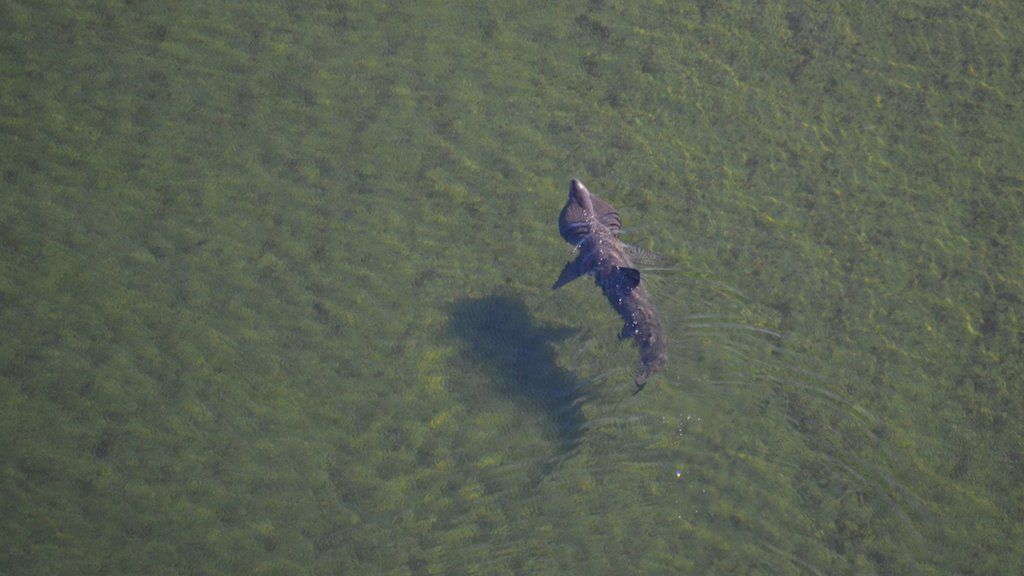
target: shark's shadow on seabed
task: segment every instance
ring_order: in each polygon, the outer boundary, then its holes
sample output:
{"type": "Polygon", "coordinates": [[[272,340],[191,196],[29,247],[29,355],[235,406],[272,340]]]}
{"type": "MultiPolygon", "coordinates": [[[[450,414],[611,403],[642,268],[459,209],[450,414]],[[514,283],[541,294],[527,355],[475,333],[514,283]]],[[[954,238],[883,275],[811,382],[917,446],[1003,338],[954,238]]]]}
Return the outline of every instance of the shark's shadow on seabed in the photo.
{"type": "Polygon", "coordinates": [[[552,342],[573,334],[576,330],[545,327],[535,323],[523,301],[519,298],[508,294],[497,294],[478,298],[464,299],[454,303],[451,310],[451,330],[465,347],[464,359],[490,378],[495,391],[517,401],[525,412],[543,414],[550,424],[552,433],[558,445],[559,456],[565,456],[580,443],[585,422],[580,406],[582,381],[557,365],[552,342]]]}

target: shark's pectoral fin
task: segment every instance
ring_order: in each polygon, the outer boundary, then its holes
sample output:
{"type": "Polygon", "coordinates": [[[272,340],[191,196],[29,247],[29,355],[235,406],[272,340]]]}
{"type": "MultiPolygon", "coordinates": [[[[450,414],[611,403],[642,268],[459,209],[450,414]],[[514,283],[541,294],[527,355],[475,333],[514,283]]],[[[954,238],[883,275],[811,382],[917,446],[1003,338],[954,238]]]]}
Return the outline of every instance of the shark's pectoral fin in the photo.
{"type": "Polygon", "coordinates": [[[617,267],[615,273],[615,282],[617,286],[623,289],[627,292],[636,287],[640,282],[640,271],[634,268],[621,267],[617,267]]]}
{"type": "Polygon", "coordinates": [[[562,270],[558,278],[551,288],[556,289],[583,275],[580,263],[580,257],[566,264],[562,270]]]}
{"type": "Polygon", "coordinates": [[[667,257],[647,250],[638,246],[627,244],[623,244],[623,250],[634,264],[646,267],[662,266],[671,263],[672,259],[667,257]]]}

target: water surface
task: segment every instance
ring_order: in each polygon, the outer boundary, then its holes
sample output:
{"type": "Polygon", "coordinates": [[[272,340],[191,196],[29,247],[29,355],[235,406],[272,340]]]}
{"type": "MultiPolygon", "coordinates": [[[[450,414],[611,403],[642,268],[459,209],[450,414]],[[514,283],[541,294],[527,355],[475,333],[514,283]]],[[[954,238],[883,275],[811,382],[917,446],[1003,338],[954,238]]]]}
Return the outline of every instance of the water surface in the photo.
{"type": "Polygon", "coordinates": [[[0,572],[12,574],[1019,574],[1024,568],[1024,304],[1024,230],[1023,15],[1015,3],[596,2],[586,4],[513,2],[491,7],[466,2],[4,3],[0,8],[0,491],[0,572]],[[616,339],[619,323],[597,289],[583,280],[553,293],[549,288],[570,253],[555,225],[570,177],[578,177],[621,212],[628,241],[670,257],[673,265],[645,272],[670,340],[670,362],[639,396],[629,396],[637,352],[616,339]]]}

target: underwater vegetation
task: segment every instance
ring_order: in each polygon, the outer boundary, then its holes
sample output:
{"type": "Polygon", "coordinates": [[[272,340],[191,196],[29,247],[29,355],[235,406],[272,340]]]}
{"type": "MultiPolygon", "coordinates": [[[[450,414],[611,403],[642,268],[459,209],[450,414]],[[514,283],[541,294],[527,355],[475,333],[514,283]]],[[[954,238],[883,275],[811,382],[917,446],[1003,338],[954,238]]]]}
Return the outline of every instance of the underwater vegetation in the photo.
{"type": "Polygon", "coordinates": [[[1024,162],[1023,8],[1015,2],[745,2],[363,3],[346,0],[303,3],[6,2],[0,12],[0,574],[453,574],[1020,574],[1024,569],[1024,162]],[[553,233],[568,177],[597,183],[621,212],[624,240],[672,258],[674,270],[644,270],[672,358],[656,376],[657,394],[629,395],[637,352],[616,339],[622,321],[590,285],[549,289],[572,250],[553,233]]]}

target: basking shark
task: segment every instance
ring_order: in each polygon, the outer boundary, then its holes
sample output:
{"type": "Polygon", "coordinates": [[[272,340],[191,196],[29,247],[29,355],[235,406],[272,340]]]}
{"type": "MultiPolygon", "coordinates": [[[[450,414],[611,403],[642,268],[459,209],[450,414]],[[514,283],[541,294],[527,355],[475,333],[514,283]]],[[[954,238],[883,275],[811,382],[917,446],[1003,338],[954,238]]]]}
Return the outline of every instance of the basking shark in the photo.
{"type": "Polygon", "coordinates": [[[640,248],[626,244],[618,239],[621,228],[621,219],[614,207],[589,191],[578,179],[570,180],[568,199],[559,216],[559,229],[562,237],[577,248],[578,256],[566,265],[552,288],[556,289],[583,275],[593,275],[597,285],[625,322],[619,336],[622,340],[632,338],[640,353],[640,369],[634,380],[636,388],[633,395],[643,389],[647,381],[667,360],[665,340],[659,318],[634,263],[646,263],[658,259],[654,255],[640,248]]]}

